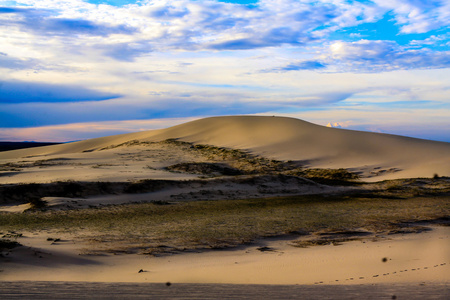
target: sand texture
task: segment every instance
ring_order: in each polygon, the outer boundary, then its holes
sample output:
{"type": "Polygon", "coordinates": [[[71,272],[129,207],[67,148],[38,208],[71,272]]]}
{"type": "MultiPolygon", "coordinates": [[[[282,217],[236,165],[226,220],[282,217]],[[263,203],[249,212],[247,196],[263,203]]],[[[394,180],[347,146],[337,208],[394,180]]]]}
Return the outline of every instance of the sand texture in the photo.
{"type": "Polygon", "coordinates": [[[446,293],[450,275],[450,231],[449,222],[450,164],[450,144],[391,135],[330,128],[291,118],[244,116],[206,118],[165,129],[125,134],[51,146],[0,152],[0,233],[0,282],[39,281],[163,283],[304,285],[309,286],[393,284],[429,284],[439,287],[438,299],[446,293]],[[324,233],[346,233],[342,240],[326,240],[326,246],[306,238],[322,239],[324,233]],[[433,224],[432,230],[424,230],[418,222],[433,224]],[[358,237],[348,236],[356,232],[358,237]]]}
{"type": "MultiPolygon", "coordinates": [[[[369,181],[400,178],[431,177],[435,174],[442,176],[450,176],[450,144],[386,134],[364,132],[324,127],[293,118],[252,116],[232,116],[207,118],[164,129],[112,136],[59,145],[3,152],[0,153],[0,163],[15,162],[19,159],[23,161],[32,161],[49,159],[62,160],[58,168],[47,168],[30,170],[31,174],[27,175],[4,171],[0,179],[0,183],[24,181],[44,181],[73,179],[78,180],[116,180],[148,178],[166,178],[175,176],[166,172],[141,170],[143,166],[158,167],[169,161],[174,163],[180,158],[179,153],[171,152],[154,146],[144,149],[133,142],[155,142],[171,139],[199,144],[204,144],[243,150],[268,158],[286,161],[291,160],[304,167],[313,168],[346,168],[357,172],[369,181]],[[78,169],[89,164],[94,161],[101,170],[89,169],[89,174],[78,169]],[[111,148],[128,142],[128,147],[111,148]],[[75,170],[70,174],[66,174],[68,169],[75,170]],[[155,157],[161,161],[154,162],[155,157]],[[136,165],[140,167],[138,172],[136,165]]],[[[185,158],[195,162],[195,158],[185,158]]]]}
{"type": "Polygon", "coordinates": [[[30,280],[35,281],[91,281],[114,282],[160,282],[187,283],[277,284],[304,284],[308,285],[394,283],[417,283],[424,282],[438,284],[447,284],[450,277],[450,227],[435,227],[432,231],[416,234],[400,234],[377,238],[371,237],[357,241],[346,242],[339,246],[329,245],[304,248],[294,247],[296,238],[274,239],[263,239],[249,246],[244,246],[231,250],[222,250],[155,257],[143,255],[127,254],[82,255],[85,245],[69,236],[62,236],[59,241],[48,241],[47,237],[56,233],[26,234],[18,240],[25,246],[15,249],[2,260],[0,279],[6,281],[30,280]]]}

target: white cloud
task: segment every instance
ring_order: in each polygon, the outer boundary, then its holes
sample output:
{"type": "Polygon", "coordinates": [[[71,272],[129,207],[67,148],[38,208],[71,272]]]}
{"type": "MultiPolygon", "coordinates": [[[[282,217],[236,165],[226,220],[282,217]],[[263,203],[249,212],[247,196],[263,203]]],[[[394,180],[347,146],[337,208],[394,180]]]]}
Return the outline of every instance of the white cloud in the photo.
{"type": "MultiPolygon", "coordinates": [[[[19,0],[27,5],[0,10],[0,69],[0,80],[77,86],[105,93],[125,95],[119,99],[97,102],[87,100],[82,103],[11,104],[0,106],[4,126],[22,126],[67,123],[187,116],[199,116],[225,114],[260,113],[271,111],[297,111],[303,109],[318,109],[325,114],[341,105],[346,107],[382,103],[416,101],[424,108],[438,102],[448,103],[448,83],[449,51],[423,48],[437,41],[444,47],[449,37],[444,34],[417,41],[401,46],[393,41],[360,40],[353,42],[330,40],[328,35],[342,28],[379,20],[390,11],[404,34],[427,30],[449,25],[449,4],[444,1],[432,1],[432,6],[421,0],[367,1],[325,0],[262,0],[252,7],[214,1],[160,0],[156,1],[141,1],[139,5],[115,6],[90,4],[80,0],[19,0]]],[[[329,122],[346,122],[345,118],[340,119],[327,116],[324,125],[329,122]]],[[[431,109],[425,113],[430,115],[435,112],[431,109]]],[[[360,37],[354,32],[352,39],[360,37]]]]}
{"type": "Polygon", "coordinates": [[[371,0],[380,7],[392,11],[398,24],[401,25],[401,33],[421,33],[442,27],[450,26],[450,2],[447,0],[371,0]]]}
{"type": "Polygon", "coordinates": [[[329,48],[329,53],[321,57],[322,61],[331,66],[337,71],[376,72],[380,72],[405,69],[427,69],[446,68],[450,67],[450,51],[434,51],[427,49],[406,49],[391,41],[376,41],[363,40],[355,42],[344,42],[340,41],[332,43],[329,48]]]}

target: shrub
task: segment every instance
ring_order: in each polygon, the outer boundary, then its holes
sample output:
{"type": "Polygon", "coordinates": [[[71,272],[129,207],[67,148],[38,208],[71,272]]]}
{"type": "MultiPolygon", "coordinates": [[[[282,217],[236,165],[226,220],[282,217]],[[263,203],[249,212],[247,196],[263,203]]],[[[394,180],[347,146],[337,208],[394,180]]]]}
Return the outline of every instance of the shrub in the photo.
{"type": "Polygon", "coordinates": [[[6,250],[8,249],[12,249],[16,247],[21,246],[21,244],[15,241],[12,241],[8,239],[0,239],[0,251],[6,250]]]}

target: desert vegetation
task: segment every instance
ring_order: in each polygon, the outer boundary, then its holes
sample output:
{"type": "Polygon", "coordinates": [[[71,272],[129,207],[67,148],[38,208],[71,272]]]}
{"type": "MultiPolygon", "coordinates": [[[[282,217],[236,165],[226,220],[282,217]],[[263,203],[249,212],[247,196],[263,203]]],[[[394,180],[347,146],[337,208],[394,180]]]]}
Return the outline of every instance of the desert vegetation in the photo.
{"type": "Polygon", "coordinates": [[[207,161],[203,165],[198,163],[190,162],[186,162],[181,165],[179,164],[167,167],[169,170],[192,173],[198,173],[202,174],[217,173],[224,175],[223,172],[227,173],[232,172],[230,175],[245,174],[265,174],[289,170],[299,167],[293,162],[286,162],[270,159],[249,153],[243,150],[220,147],[203,144],[197,144],[176,140],[178,139],[168,139],[158,142],[149,142],[134,140],[119,144],[106,147],[99,149],[99,151],[113,149],[121,147],[142,146],[151,146],[158,145],[173,148],[192,154],[196,157],[202,158],[202,161],[207,161]]]}
{"type": "Polygon", "coordinates": [[[362,231],[368,234],[407,232],[416,223],[420,221],[440,220],[441,224],[449,222],[450,203],[448,195],[396,198],[379,196],[375,192],[364,196],[358,195],[322,196],[318,195],[234,200],[196,201],[191,202],[164,201],[103,207],[94,209],[84,209],[61,211],[29,211],[25,213],[0,213],[0,231],[37,231],[45,229],[75,234],[86,243],[85,253],[114,252],[157,254],[195,249],[230,247],[251,242],[257,238],[290,234],[309,237],[305,241],[297,242],[297,246],[317,245],[341,242],[363,237],[362,231]]]}
{"type": "MultiPolygon", "coordinates": [[[[132,141],[103,148],[85,150],[89,152],[104,151],[128,146],[130,150],[107,153],[108,157],[118,158],[113,162],[92,160],[80,167],[88,167],[91,172],[114,167],[121,164],[136,164],[141,172],[185,173],[198,175],[187,180],[157,179],[132,180],[119,182],[66,180],[47,183],[9,184],[0,185],[0,203],[5,204],[29,203],[31,208],[23,213],[0,213],[0,232],[49,230],[73,234],[87,245],[83,253],[114,252],[134,252],[154,255],[196,249],[230,247],[251,242],[262,237],[292,234],[304,237],[296,246],[303,247],[333,243],[337,245],[345,241],[364,238],[382,233],[414,232],[418,230],[414,222],[440,220],[447,224],[450,208],[450,178],[435,176],[431,178],[400,179],[369,183],[363,182],[358,175],[347,169],[330,169],[308,168],[295,161],[280,161],[255,155],[243,150],[189,143],[173,139],[158,142],[132,141]],[[139,194],[140,203],[88,207],[67,206],[65,210],[52,210],[43,197],[86,198],[101,195],[125,195],[133,198],[135,194],[139,194]],[[153,199],[152,193],[175,189],[179,191],[164,200],[153,199]],[[309,190],[309,195],[300,195],[300,191],[309,190]],[[245,195],[235,191],[246,191],[245,195]]],[[[10,162],[0,165],[0,171],[20,171],[31,167],[46,168],[74,163],[70,159],[57,156],[52,158],[10,162]]],[[[9,239],[3,241],[3,247],[16,245],[9,239]]]]}

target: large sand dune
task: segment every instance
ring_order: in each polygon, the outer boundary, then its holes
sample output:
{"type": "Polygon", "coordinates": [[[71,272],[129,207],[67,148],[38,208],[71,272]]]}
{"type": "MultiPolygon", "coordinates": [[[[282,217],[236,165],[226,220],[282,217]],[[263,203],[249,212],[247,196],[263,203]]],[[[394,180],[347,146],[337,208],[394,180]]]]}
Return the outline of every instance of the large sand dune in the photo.
{"type": "MultiPolygon", "coordinates": [[[[318,198],[317,194],[325,194],[332,204],[342,201],[329,196],[341,193],[374,190],[359,205],[368,207],[370,224],[375,223],[375,210],[384,208],[365,201],[375,195],[377,203],[391,203],[391,196],[426,195],[431,190],[441,203],[448,199],[448,178],[435,179],[401,180],[394,182],[394,190],[384,195],[391,182],[372,183],[352,186],[336,186],[290,174],[299,165],[308,168],[346,168],[360,173],[365,181],[412,177],[450,176],[450,144],[391,135],[329,128],[290,118],[245,116],[202,119],[165,129],[112,136],[65,144],[28,149],[0,152],[0,214],[6,215],[24,211],[36,203],[35,198],[41,199],[49,210],[74,209],[76,218],[79,208],[86,208],[89,213],[106,209],[116,212],[126,212],[123,207],[109,205],[146,202],[171,205],[154,207],[172,207],[190,200],[216,200],[270,197],[281,195],[313,195],[321,209],[307,211],[317,219],[334,220],[328,212],[335,210],[318,198]],[[279,171],[207,174],[169,168],[178,165],[235,166],[239,164],[242,170],[253,160],[269,166],[290,165],[261,158],[292,161],[293,169],[279,171]],[[243,154],[235,161],[215,156],[214,152],[243,154]],[[222,148],[241,149],[259,157],[226,150],[222,148]],[[194,144],[208,144],[221,148],[193,146],[194,144]],[[177,143],[167,138],[190,143],[177,143]],[[43,183],[27,185],[22,183],[43,183]]],[[[281,240],[263,239],[229,251],[224,250],[190,253],[158,257],[134,254],[141,249],[179,249],[178,243],[187,249],[196,245],[215,245],[196,236],[194,241],[186,239],[183,226],[183,243],[168,237],[161,238],[144,225],[145,231],[129,225],[117,233],[109,229],[114,222],[112,215],[99,215],[99,221],[90,227],[71,228],[64,222],[57,228],[32,229],[18,233],[15,228],[2,237],[16,238],[24,247],[3,250],[0,254],[1,272],[0,280],[141,282],[271,284],[372,284],[397,282],[418,285],[424,282],[440,287],[448,285],[449,259],[449,230],[445,227],[415,235],[393,235],[375,230],[366,238],[336,247],[332,245],[300,249],[293,239],[321,239],[324,223],[318,221],[319,232],[300,231],[281,240]]],[[[418,199],[408,211],[413,211],[413,221],[437,218],[444,222],[449,214],[445,205],[429,203],[425,197],[418,199]],[[427,212],[429,207],[436,208],[432,214],[427,212]]],[[[240,224],[230,210],[223,210],[228,223],[218,222],[207,223],[197,231],[202,238],[204,228],[224,228],[231,224],[240,224]]],[[[277,220],[276,207],[268,206],[270,224],[274,226],[270,234],[280,234],[279,224],[293,219],[281,214],[277,220]]],[[[361,215],[361,210],[349,203],[341,218],[353,220],[352,215],[361,215]]],[[[361,222],[341,232],[360,233],[369,221],[361,222]]],[[[392,220],[411,219],[389,206],[386,210],[397,215],[392,220]]],[[[256,219],[255,227],[259,227],[265,212],[241,219],[256,219]]],[[[345,224],[338,214],[330,235],[345,224]]],[[[197,215],[187,209],[187,223],[191,228],[197,215]]],[[[162,219],[165,233],[176,229],[162,219]]],[[[296,204],[306,203],[305,210],[310,209],[313,202],[303,200],[296,204]]],[[[152,213],[145,217],[156,218],[165,214],[152,213]]],[[[394,224],[382,217],[379,224],[394,224]]],[[[134,213],[126,213],[130,220],[137,217],[134,213]]],[[[50,216],[58,212],[50,211],[41,215],[50,216]]],[[[394,202],[406,205],[411,202],[400,202],[397,197],[394,202]]],[[[176,212],[172,218],[184,217],[176,212]]],[[[425,230],[421,224],[416,231],[425,230]]],[[[250,210],[258,208],[252,203],[250,210]]]]}
{"type": "Polygon", "coordinates": [[[369,180],[376,180],[415,177],[430,177],[436,174],[443,176],[450,176],[450,143],[432,141],[392,135],[348,130],[324,127],[293,118],[253,116],[228,116],[202,119],[165,129],[118,135],[59,145],[11,151],[0,153],[0,160],[18,159],[23,157],[61,155],[92,152],[112,145],[116,145],[133,140],[146,141],[159,141],[169,139],[176,139],[189,142],[247,150],[254,154],[274,159],[297,161],[306,167],[333,168],[347,168],[361,173],[369,180]]]}

